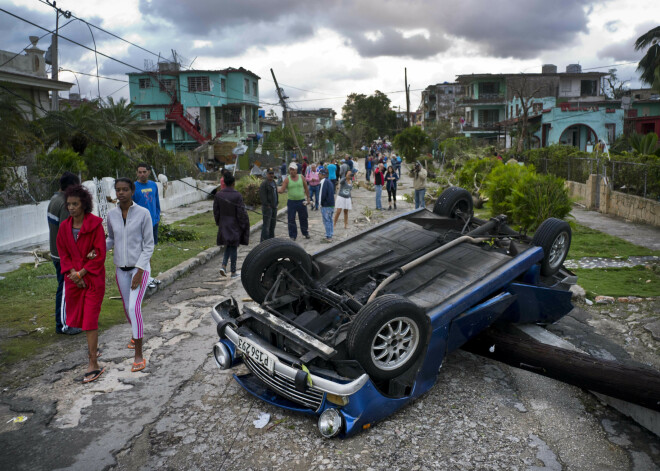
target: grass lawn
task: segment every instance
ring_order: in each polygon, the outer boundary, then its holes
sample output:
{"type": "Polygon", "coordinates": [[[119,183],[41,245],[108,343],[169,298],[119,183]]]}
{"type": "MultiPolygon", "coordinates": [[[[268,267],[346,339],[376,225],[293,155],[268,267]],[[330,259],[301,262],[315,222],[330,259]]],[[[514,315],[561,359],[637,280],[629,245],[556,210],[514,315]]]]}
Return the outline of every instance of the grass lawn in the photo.
{"type": "Polygon", "coordinates": [[[643,297],[660,296],[660,274],[656,268],[656,271],[640,266],[641,267],[623,268],[593,269],[578,269],[574,270],[578,277],[578,284],[586,290],[588,297],[592,298],[597,295],[616,296],[632,296],[643,297]]]}
{"type": "Polygon", "coordinates": [[[570,250],[568,256],[571,259],[577,259],[585,257],[625,258],[632,256],[660,255],[660,251],[655,251],[631,243],[624,240],[578,224],[572,223],[572,241],[570,250]]]}
{"type": "MultiPolygon", "coordinates": [[[[57,287],[54,265],[50,262],[45,262],[34,268],[33,264],[26,264],[14,271],[3,275],[5,279],[0,281],[0,373],[8,365],[24,358],[52,343],[59,337],[55,332],[55,294],[57,287]]],[[[199,241],[163,242],[158,244],[151,261],[152,276],[156,276],[216,244],[217,227],[211,210],[173,223],[173,227],[196,231],[199,235],[199,241]]],[[[126,322],[120,299],[109,299],[120,296],[115,281],[111,252],[106,259],[106,293],[99,320],[99,329],[103,330],[117,324],[126,322]]],[[[252,225],[261,220],[261,215],[249,210],[250,224],[252,225]]],[[[286,195],[280,195],[280,208],[286,206],[286,195]]],[[[127,326],[126,334],[127,340],[131,334],[127,326]]],[[[252,237],[260,237],[257,233],[252,237]]]]}

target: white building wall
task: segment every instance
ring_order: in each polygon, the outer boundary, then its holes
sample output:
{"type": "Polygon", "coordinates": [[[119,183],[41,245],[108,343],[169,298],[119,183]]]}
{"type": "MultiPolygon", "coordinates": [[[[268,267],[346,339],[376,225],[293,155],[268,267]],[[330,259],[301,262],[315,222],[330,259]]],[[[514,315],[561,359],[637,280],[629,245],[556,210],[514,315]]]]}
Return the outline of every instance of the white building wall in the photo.
{"type": "MultiPolygon", "coordinates": [[[[23,247],[46,243],[49,237],[48,224],[46,216],[49,201],[45,201],[38,204],[17,206],[0,210],[0,252],[9,251],[23,247]]],[[[213,186],[205,187],[203,183],[189,177],[178,181],[168,182],[164,184],[157,182],[160,197],[161,211],[166,211],[177,207],[206,199],[213,186]]],[[[106,176],[102,181],[108,196],[115,197],[113,184],[115,180],[106,176]]],[[[91,181],[86,181],[82,184],[95,195],[95,184],[91,181]]],[[[95,200],[95,210],[99,206],[95,200]]],[[[108,208],[115,207],[110,202],[108,208]]]]}

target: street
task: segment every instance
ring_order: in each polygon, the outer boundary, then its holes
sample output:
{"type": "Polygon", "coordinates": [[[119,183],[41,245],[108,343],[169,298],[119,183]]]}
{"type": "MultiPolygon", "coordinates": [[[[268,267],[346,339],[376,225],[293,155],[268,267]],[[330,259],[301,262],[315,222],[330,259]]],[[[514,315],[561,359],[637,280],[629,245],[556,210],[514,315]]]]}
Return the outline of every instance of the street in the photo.
{"type": "MultiPolygon", "coordinates": [[[[133,353],[125,348],[131,332],[125,324],[101,332],[102,363],[108,371],[98,381],[86,386],[80,382],[86,361],[84,338],[66,338],[62,344],[13,370],[12,386],[2,391],[0,409],[1,469],[187,469],[374,469],[457,469],[584,470],[659,469],[660,440],[583,390],[460,351],[449,356],[440,370],[437,383],[429,393],[391,417],[352,438],[323,440],[316,429],[316,419],[276,409],[251,396],[237,385],[231,374],[247,372],[243,366],[222,372],[216,365],[210,350],[217,339],[210,313],[212,305],[227,295],[241,301],[246,295],[239,279],[222,278],[218,273],[220,261],[217,257],[150,298],[144,308],[147,369],[140,373],[129,372],[133,353]],[[262,412],[270,414],[269,424],[259,430],[254,424],[262,412]],[[28,381],[20,381],[25,368],[44,368],[28,381]],[[19,414],[29,418],[24,423],[6,423],[19,414]]],[[[348,231],[337,229],[340,239],[357,233],[372,224],[363,217],[362,207],[373,207],[374,192],[357,188],[348,231]]],[[[575,337],[594,338],[587,313],[578,307],[555,327],[569,329],[575,337]]],[[[321,249],[322,225],[319,211],[310,212],[311,240],[298,239],[308,252],[321,249]]],[[[286,224],[278,221],[277,236],[285,237],[286,224]]],[[[239,267],[250,249],[239,248],[239,267]]],[[[400,200],[398,213],[411,209],[411,205],[400,200]]],[[[401,193],[410,191],[410,181],[404,177],[401,193]]],[[[258,242],[259,234],[252,233],[250,248],[258,242]]],[[[617,347],[603,339],[602,350],[617,347]]],[[[375,215],[376,222],[382,221],[390,212],[375,215]]]]}

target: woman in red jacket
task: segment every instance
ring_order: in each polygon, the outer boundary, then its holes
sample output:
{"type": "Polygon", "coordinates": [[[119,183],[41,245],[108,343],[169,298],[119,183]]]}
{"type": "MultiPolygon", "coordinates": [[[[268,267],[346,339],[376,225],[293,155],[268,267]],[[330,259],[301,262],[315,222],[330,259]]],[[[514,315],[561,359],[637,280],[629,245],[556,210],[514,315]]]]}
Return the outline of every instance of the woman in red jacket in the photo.
{"type": "Polygon", "coordinates": [[[56,241],[61,263],[61,271],[65,276],[64,296],[68,326],[81,328],[86,332],[89,355],[89,364],[83,380],[84,384],[95,380],[106,370],[98,365],[98,320],[105,290],[105,268],[106,248],[105,235],[101,218],[91,214],[93,204],[91,194],[80,184],[67,188],[65,193],[67,208],[71,216],[61,223],[56,241]],[[87,255],[91,253],[96,253],[92,259],[87,255]]]}

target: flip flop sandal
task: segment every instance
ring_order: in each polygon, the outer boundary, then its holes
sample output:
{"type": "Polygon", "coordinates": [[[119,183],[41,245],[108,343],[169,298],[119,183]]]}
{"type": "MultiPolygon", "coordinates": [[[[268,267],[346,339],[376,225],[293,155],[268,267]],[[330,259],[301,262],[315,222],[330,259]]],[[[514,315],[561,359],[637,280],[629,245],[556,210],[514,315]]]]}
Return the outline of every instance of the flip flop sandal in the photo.
{"type": "Polygon", "coordinates": [[[100,370],[94,370],[90,372],[84,374],[83,383],[89,383],[94,381],[100,377],[106,369],[104,368],[100,370]]]}
{"type": "Polygon", "coordinates": [[[135,344],[134,339],[131,338],[131,339],[127,346],[128,349],[135,349],[135,344]]]}
{"type": "Polygon", "coordinates": [[[137,362],[133,362],[133,365],[131,369],[131,372],[137,372],[142,370],[146,368],[146,359],[141,360],[143,361],[136,363],[137,362]]]}

